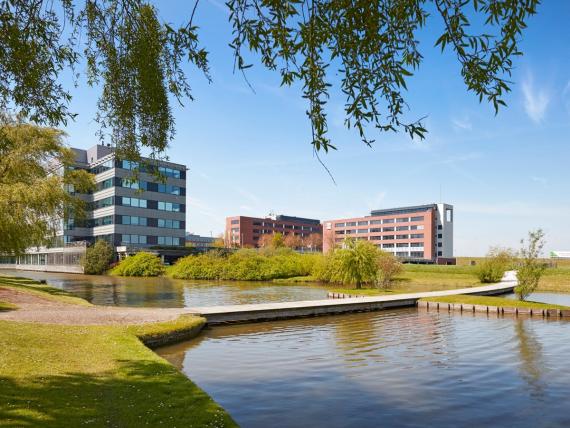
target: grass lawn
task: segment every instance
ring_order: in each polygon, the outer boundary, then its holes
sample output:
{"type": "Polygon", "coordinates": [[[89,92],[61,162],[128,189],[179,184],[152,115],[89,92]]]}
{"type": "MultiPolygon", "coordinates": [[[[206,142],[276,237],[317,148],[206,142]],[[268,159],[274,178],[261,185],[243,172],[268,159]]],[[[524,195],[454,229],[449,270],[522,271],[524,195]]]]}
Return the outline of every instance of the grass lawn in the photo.
{"type": "Polygon", "coordinates": [[[452,296],[448,296],[428,298],[424,298],[419,300],[446,303],[459,303],[488,306],[505,307],[529,308],[536,309],[570,309],[570,307],[565,306],[529,301],[522,301],[498,297],[488,296],[456,295],[452,296]]]}
{"type": "MultiPolygon", "coordinates": [[[[174,321],[136,326],[72,326],[0,321],[0,426],[71,427],[85,425],[97,427],[173,426],[184,427],[223,427],[236,425],[229,415],[203,391],[175,368],[144,345],[139,338],[143,340],[198,326],[205,321],[199,317],[184,316],[174,321]]],[[[38,283],[21,284],[1,277],[0,286],[16,287],[30,293],[45,293],[38,283]]],[[[69,302],[69,296],[53,294],[49,288],[44,295],[69,302]]]]}
{"type": "Polygon", "coordinates": [[[566,267],[559,267],[557,268],[548,268],[541,279],[537,291],[570,292],[570,268],[566,267]]]}

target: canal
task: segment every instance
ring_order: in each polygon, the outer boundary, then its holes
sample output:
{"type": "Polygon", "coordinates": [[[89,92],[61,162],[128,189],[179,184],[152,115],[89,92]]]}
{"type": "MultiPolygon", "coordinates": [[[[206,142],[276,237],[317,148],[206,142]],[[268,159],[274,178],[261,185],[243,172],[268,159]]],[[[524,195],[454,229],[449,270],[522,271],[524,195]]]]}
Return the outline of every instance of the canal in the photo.
{"type": "Polygon", "coordinates": [[[176,366],[214,398],[244,427],[263,427],[272,426],[295,427],[318,426],[336,427],[505,426],[529,427],[540,426],[570,426],[570,415],[565,404],[570,390],[570,322],[490,316],[479,314],[438,313],[409,309],[208,328],[199,338],[189,342],[161,349],[157,352],[176,366]]]}

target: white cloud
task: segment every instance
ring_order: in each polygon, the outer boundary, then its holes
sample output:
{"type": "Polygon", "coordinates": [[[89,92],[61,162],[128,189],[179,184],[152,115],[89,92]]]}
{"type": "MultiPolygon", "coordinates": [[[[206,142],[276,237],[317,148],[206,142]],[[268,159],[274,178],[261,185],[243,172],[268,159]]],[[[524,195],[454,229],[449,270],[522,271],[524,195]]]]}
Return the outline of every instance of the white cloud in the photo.
{"type": "Polygon", "coordinates": [[[538,89],[534,87],[534,80],[532,74],[528,74],[526,78],[522,83],[522,88],[524,99],[524,109],[531,120],[536,123],[540,123],[543,121],[548,105],[550,102],[550,97],[544,89],[538,89]]]}
{"type": "Polygon", "coordinates": [[[467,117],[463,117],[465,118],[458,119],[456,118],[452,119],[453,126],[458,130],[466,130],[471,131],[472,129],[472,124],[469,118],[467,117]]]}

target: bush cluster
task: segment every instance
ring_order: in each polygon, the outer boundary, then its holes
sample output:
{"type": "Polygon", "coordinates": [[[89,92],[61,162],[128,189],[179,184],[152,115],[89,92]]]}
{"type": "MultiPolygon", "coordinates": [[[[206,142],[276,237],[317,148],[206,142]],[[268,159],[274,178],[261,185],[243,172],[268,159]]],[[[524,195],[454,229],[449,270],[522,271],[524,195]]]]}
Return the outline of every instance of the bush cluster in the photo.
{"type": "Polygon", "coordinates": [[[117,266],[111,271],[111,274],[119,276],[131,276],[146,277],[159,276],[164,272],[164,268],[159,257],[153,254],[145,252],[140,252],[132,256],[127,257],[119,262],[117,266]]]}
{"type": "Polygon", "coordinates": [[[214,280],[218,279],[235,280],[268,280],[310,275],[317,260],[322,256],[318,254],[300,254],[286,248],[278,249],[264,249],[260,250],[248,249],[242,249],[230,254],[212,251],[204,254],[187,256],[177,261],[175,265],[169,270],[169,276],[180,279],[203,279],[214,280]]]}
{"type": "Polygon", "coordinates": [[[506,271],[512,268],[516,255],[513,250],[500,248],[491,248],[486,259],[481,262],[477,267],[477,275],[481,283],[496,283],[501,281],[506,271]]]}

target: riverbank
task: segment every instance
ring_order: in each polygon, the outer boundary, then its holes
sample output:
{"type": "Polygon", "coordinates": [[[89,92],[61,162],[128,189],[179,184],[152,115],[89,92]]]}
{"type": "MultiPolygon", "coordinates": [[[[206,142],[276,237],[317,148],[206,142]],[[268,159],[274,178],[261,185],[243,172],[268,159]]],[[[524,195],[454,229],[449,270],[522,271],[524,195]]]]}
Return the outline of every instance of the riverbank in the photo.
{"type": "MultiPolygon", "coordinates": [[[[189,316],[163,320],[158,323],[132,323],[132,308],[118,308],[128,310],[124,318],[97,315],[101,325],[76,325],[86,319],[78,319],[76,313],[98,313],[97,308],[86,304],[80,306],[70,300],[81,300],[58,290],[58,294],[31,281],[0,278],[1,301],[20,308],[0,313],[0,425],[66,427],[87,424],[91,426],[158,426],[236,426],[231,417],[204,392],[176,369],[145,346],[142,342],[160,344],[160,340],[170,335],[195,334],[204,324],[203,318],[189,316]],[[32,305],[49,305],[48,313],[61,313],[57,324],[42,322],[20,322],[6,320],[32,305]]],[[[172,317],[173,313],[157,315],[172,317]]]]}
{"type": "Polygon", "coordinates": [[[500,308],[533,309],[547,310],[549,309],[570,310],[569,306],[560,305],[538,302],[509,299],[503,297],[470,295],[454,295],[452,296],[448,296],[433,298],[424,298],[420,299],[420,302],[429,302],[455,304],[478,305],[480,306],[500,308]]]}

